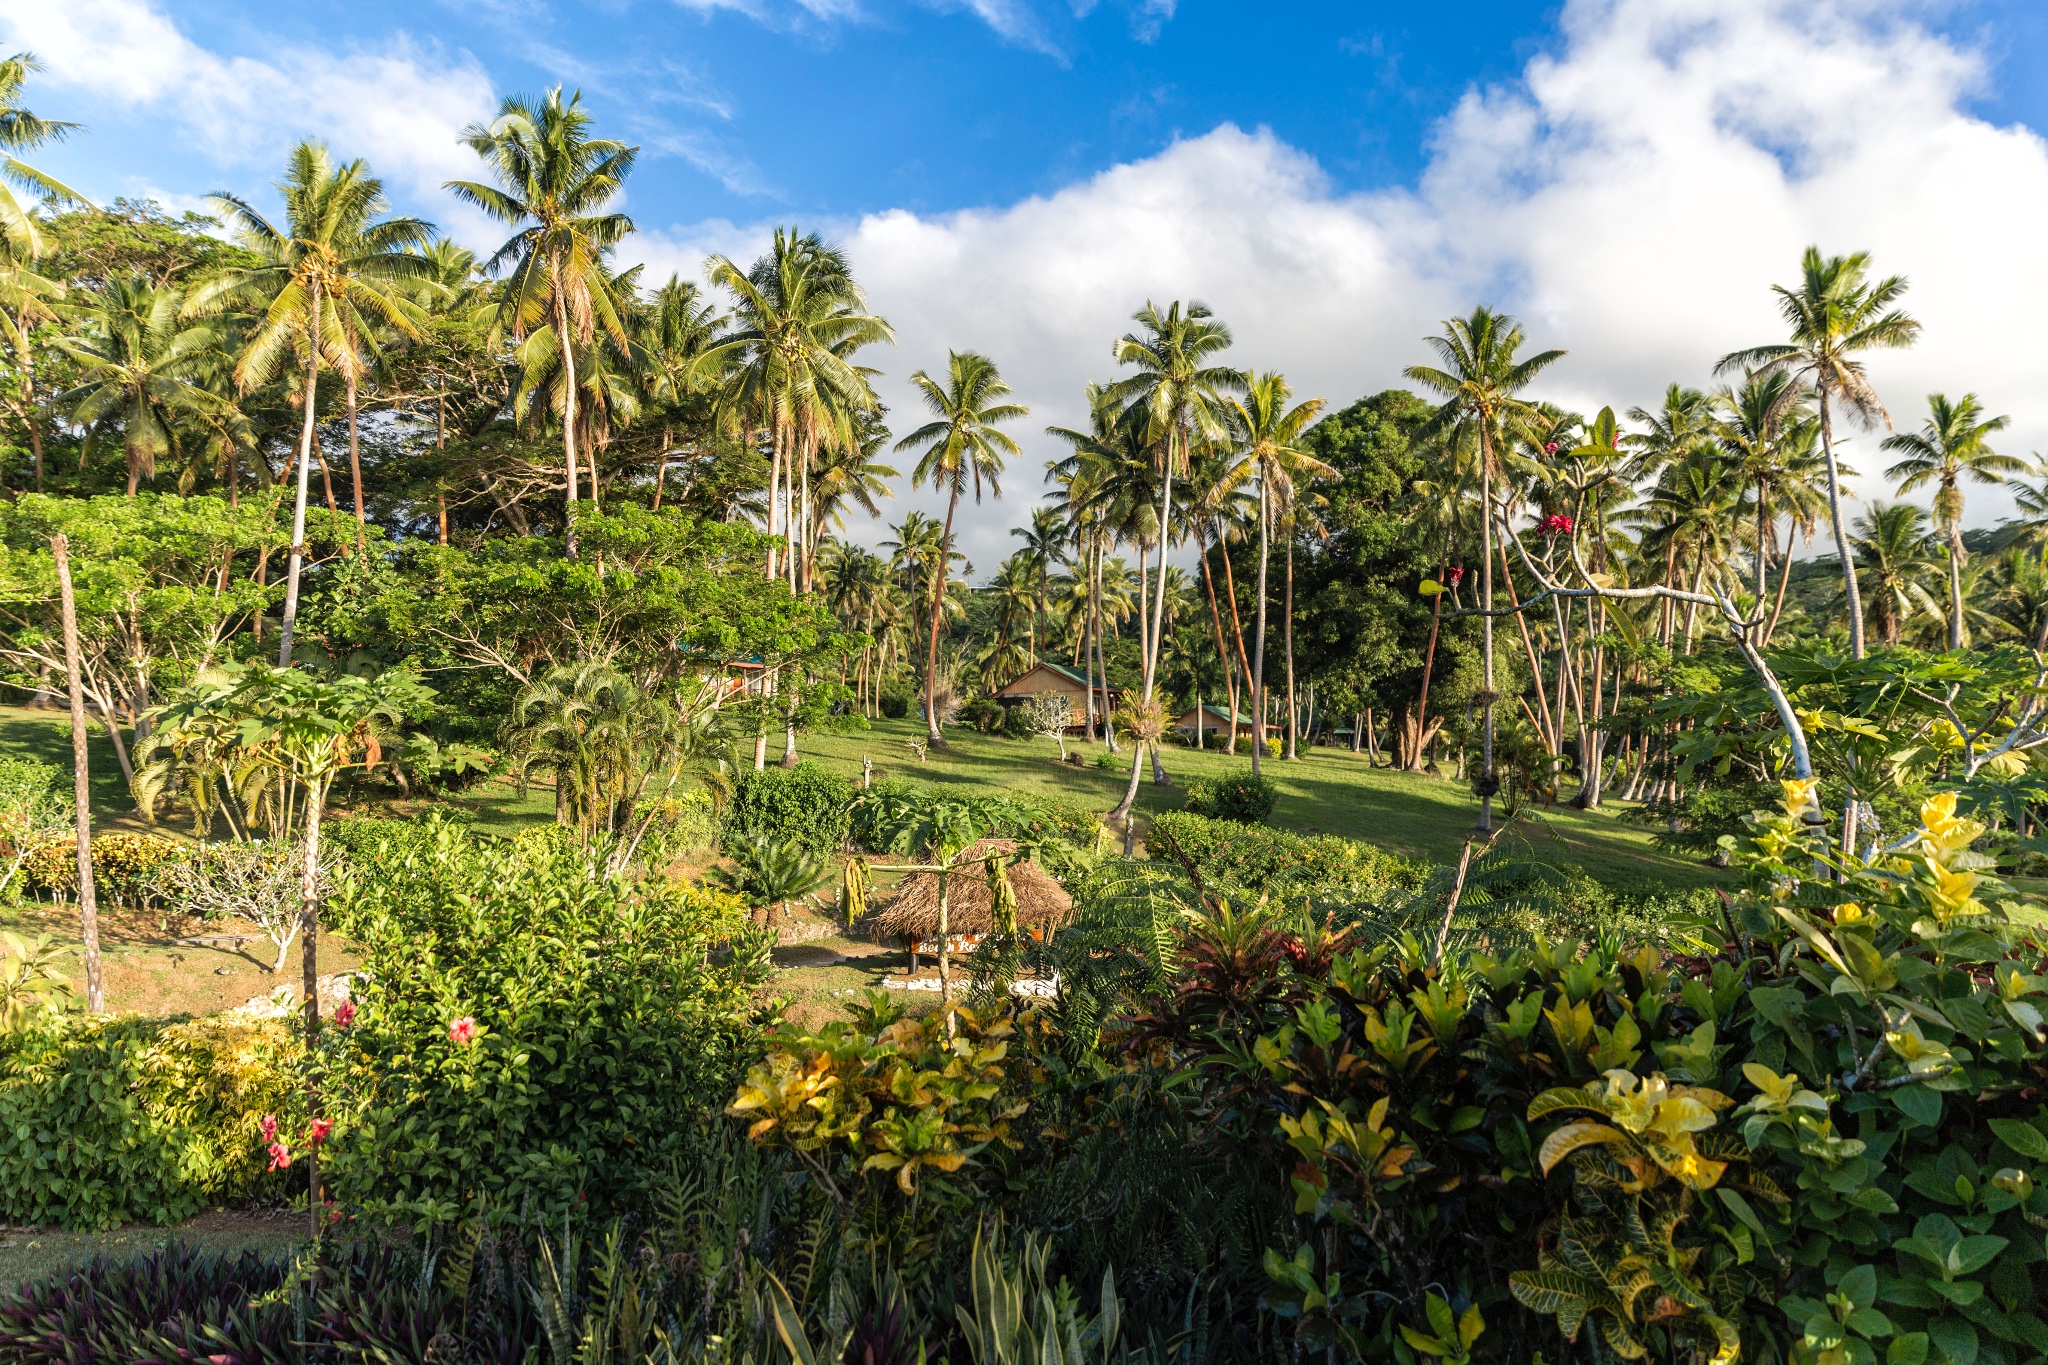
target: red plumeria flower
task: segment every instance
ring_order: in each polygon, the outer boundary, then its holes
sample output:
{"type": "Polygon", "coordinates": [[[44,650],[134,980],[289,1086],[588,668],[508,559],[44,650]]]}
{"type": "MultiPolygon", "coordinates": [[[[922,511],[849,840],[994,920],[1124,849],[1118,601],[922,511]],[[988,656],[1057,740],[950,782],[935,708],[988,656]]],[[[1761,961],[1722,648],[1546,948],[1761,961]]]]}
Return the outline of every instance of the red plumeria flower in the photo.
{"type": "Polygon", "coordinates": [[[1559,446],[1557,442],[1545,442],[1544,450],[1547,455],[1554,455],[1559,451],[1559,446]]]}
{"type": "Polygon", "coordinates": [[[326,1118],[318,1118],[310,1121],[308,1135],[309,1145],[318,1146],[327,1138],[333,1127],[333,1120],[326,1118]]]}
{"type": "Polygon", "coordinates": [[[1466,571],[1461,567],[1450,567],[1447,571],[1447,577],[1450,584],[1454,586],[1459,584],[1466,571]]]}
{"type": "Polygon", "coordinates": [[[273,1114],[267,1114],[261,1119],[260,1127],[263,1138],[266,1143],[274,1142],[278,1126],[278,1118],[273,1114]]]}
{"type": "Polygon", "coordinates": [[[1555,514],[1546,518],[1541,525],[1542,533],[1548,537],[1571,534],[1574,527],[1574,521],[1569,515],[1555,514]]]}
{"type": "Polygon", "coordinates": [[[345,1030],[351,1027],[356,1017],[357,1011],[356,1007],[351,1000],[343,1000],[337,1008],[335,1014],[335,1022],[338,1027],[345,1030]]]}
{"type": "Polygon", "coordinates": [[[477,1033],[477,1023],[473,1016],[463,1016],[452,1021],[449,1027],[448,1035],[451,1042],[460,1045],[467,1045],[473,1041],[477,1033]]]}
{"type": "Polygon", "coordinates": [[[284,1144],[277,1142],[271,1142],[268,1149],[271,1160],[270,1170],[274,1171],[287,1168],[291,1165],[292,1157],[289,1151],[284,1144]]]}

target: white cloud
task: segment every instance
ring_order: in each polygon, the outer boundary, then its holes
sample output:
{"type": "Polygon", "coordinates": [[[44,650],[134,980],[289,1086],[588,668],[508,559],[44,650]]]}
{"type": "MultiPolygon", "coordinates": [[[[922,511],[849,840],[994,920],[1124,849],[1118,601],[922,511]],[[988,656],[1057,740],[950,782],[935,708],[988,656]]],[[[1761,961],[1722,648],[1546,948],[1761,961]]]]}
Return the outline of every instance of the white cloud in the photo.
{"type": "Polygon", "coordinates": [[[220,55],[190,40],[152,0],[68,0],[62,4],[15,3],[0,11],[0,29],[9,50],[33,50],[46,64],[51,85],[81,88],[106,107],[167,117],[219,164],[267,170],[282,166],[284,149],[302,136],[327,136],[339,156],[367,158],[375,171],[420,199],[442,200],[441,182],[476,174],[476,157],[456,140],[462,126],[489,117],[497,104],[490,79],[475,59],[397,36],[381,50],[335,53],[312,48],[283,48],[263,59],[220,55]]]}
{"type": "MultiPolygon", "coordinates": [[[[2048,146],[2030,129],[1992,127],[1961,108],[1982,74],[1975,56],[1916,26],[1914,0],[1572,0],[1557,54],[1533,60],[1515,86],[1471,93],[1437,130],[1429,170],[1413,191],[1336,195],[1312,160],[1269,134],[1226,126],[1064,190],[1007,207],[926,217],[897,210],[833,225],[864,283],[902,338],[883,395],[900,412],[911,402],[902,374],[943,364],[947,347],[987,350],[1034,409],[1005,503],[965,515],[965,548],[984,572],[1012,545],[1005,533],[1037,498],[1037,461],[1055,452],[1039,427],[1079,420],[1082,383],[1114,374],[1108,347],[1146,299],[1202,298],[1235,328],[1237,363],[1289,373],[1299,391],[1341,402],[1397,383],[1441,318],[1485,301],[1520,313],[1534,342],[1571,350],[1545,383],[1546,395],[1586,410],[1653,403],[1670,379],[1705,385],[1720,354],[1780,335],[1769,285],[1792,279],[1801,249],[1871,250],[1877,270],[1910,275],[1909,306],[1926,326],[1918,348],[1874,360],[1872,373],[1900,425],[1918,424],[1926,392],[1976,390],[1993,411],[2012,413],[2011,451],[2048,447],[2048,402],[2030,340],[2048,269],[2035,239],[2048,215],[2048,146]]],[[[711,247],[745,258],[766,231],[719,222],[643,238],[642,251],[689,274],[711,247]]],[[[1972,493],[1972,522],[1989,522],[2004,509],[1997,495],[1972,493]]],[[[1879,468],[1872,437],[1856,437],[1849,458],[1879,468]]]]}

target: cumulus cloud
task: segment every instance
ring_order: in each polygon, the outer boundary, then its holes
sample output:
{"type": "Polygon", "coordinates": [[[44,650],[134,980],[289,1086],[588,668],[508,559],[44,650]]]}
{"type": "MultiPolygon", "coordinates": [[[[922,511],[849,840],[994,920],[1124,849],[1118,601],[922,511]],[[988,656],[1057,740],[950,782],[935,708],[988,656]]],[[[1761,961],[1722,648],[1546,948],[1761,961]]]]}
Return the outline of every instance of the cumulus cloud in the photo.
{"type": "Polygon", "coordinates": [[[220,55],[190,40],[161,7],[148,0],[70,0],[7,6],[0,20],[8,50],[33,50],[45,62],[51,83],[82,88],[103,104],[125,111],[147,110],[171,119],[218,164],[273,169],[290,143],[309,134],[335,139],[337,154],[364,157],[395,186],[423,199],[440,199],[443,180],[475,175],[476,157],[456,141],[462,126],[490,117],[497,103],[489,76],[473,58],[399,36],[380,49],[335,53],[313,48],[283,48],[263,59],[220,55]]]}
{"type": "MultiPolygon", "coordinates": [[[[1342,402],[1399,383],[1442,318],[1484,302],[1516,310],[1536,343],[1572,352],[1546,379],[1544,394],[1583,410],[1654,403],[1669,380],[1705,385],[1721,354],[1781,336],[1769,285],[1792,280],[1804,246],[1872,251],[1878,271],[1906,273],[1925,337],[1913,351],[1878,357],[1871,371],[1900,425],[1918,425],[1926,392],[1973,390],[2015,422],[2006,446],[2018,453],[2048,445],[2048,403],[2027,338],[2048,270],[2034,242],[2048,214],[2048,146],[2030,129],[1993,127],[1963,109],[1984,73],[1976,55],[1916,25],[1912,0],[1572,0],[1562,14],[1562,41],[1509,85],[1470,92],[1435,132],[1428,171],[1412,189],[1336,194],[1314,162],[1269,133],[1225,126],[1061,191],[1006,207],[926,216],[896,210],[832,225],[901,340],[883,395],[900,412],[912,403],[902,374],[943,364],[948,346],[991,353],[1032,408],[1025,460],[1004,503],[965,515],[964,547],[984,573],[1013,545],[1006,535],[1037,495],[1038,460],[1057,452],[1038,427],[1081,420],[1081,385],[1114,374],[1109,345],[1146,299],[1201,298],[1234,327],[1238,364],[1287,372],[1300,392],[1342,402]]],[[[693,271],[707,248],[746,258],[767,230],[718,222],[645,236],[639,248],[663,267],[693,271]]],[[[1997,495],[1973,493],[1971,521],[1990,522],[2006,507],[1997,495]]],[[[1856,436],[1848,453],[1868,470],[1882,467],[1873,437],[1856,436]]]]}

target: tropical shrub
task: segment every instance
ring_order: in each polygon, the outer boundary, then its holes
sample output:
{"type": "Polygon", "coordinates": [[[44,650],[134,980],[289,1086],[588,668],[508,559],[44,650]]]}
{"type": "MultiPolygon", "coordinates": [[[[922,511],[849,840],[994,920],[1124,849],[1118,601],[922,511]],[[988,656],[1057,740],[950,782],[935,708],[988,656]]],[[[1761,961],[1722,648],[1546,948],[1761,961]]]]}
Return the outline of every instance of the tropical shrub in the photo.
{"type": "MultiPolygon", "coordinates": [[[[102,902],[141,908],[151,908],[162,896],[156,875],[165,864],[178,855],[182,845],[156,834],[117,832],[95,835],[91,841],[95,890],[102,902]]],[[[40,844],[31,851],[21,867],[28,886],[38,891],[75,894],[78,880],[76,837],[59,837],[40,844]]]]}
{"type": "Polygon", "coordinates": [[[1374,900],[1394,888],[1414,885],[1425,869],[1364,843],[1332,836],[1306,836],[1183,811],[1163,813],[1154,819],[1146,839],[1148,856],[1156,860],[1187,860],[1207,884],[1225,892],[1244,892],[1254,896],[1282,890],[1374,900]]]}
{"type": "Polygon", "coordinates": [[[993,734],[1003,729],[1007,719],[1008,711],[1001,703],[987,698],[971,701],[961,709],[959,719],[963,722],[971,725],[982,734],[993,734]]]}
{"type": "Polygon", "coordinates": [[[555,826],[504,845],[485,845],[444,826],[430,845],[393,862],[337,872],[334,906],[366,944],[349,1026],[326,1032],[333,1136],[324,1167],[338,1200],[403,1221],[437,1225],[486,1210],[599,1214],[642,1204],[652,1183],[684,1155],[696,1114],[728,1092],[755,1052],[760,1012],[754,997],[767,978],[766,944],[748,934],[743,905],[724,894],[612,874],[555,826]]]}
{"type": "Polygon", "coordinates": [[[746,838],[777,844],[795,842],[820,855],[834,852],[846,841],[855,789],[846,778],[808,759],[790,768],[770,767],[740,774],[721,820],[721,839],[746,838]]]}
{"type": "Polygon", "coordinates": [[[184,1021],[54,1016],[0,1037],[0,1217],[9,1222],[100,1230],[128,1221],[175,1223],[216,1202],[246,1199],[269,1187],[259,1134],[264,1114],[288,1116],[302,1106],[295,1074],[300,1047],[281,1021],[227,1015],[184,1021]]]}
{"type": "Polygon", "coordinates": [[[910,692],[894,689],[885,689],[878,697],[878,707],[884,718],[896,720],[903,719],[909,715],[913,704],[913,700],[910,692]]]}
{"type": "Polygon", "coordinates": [[[1278,789],[1269,778],[1246,771],[1217,778],[1192,779],[1187,785],[1183,808],[1189,814],[1250,824],[1261,823],[1270,815],[1278,800],[1278,789]]]}

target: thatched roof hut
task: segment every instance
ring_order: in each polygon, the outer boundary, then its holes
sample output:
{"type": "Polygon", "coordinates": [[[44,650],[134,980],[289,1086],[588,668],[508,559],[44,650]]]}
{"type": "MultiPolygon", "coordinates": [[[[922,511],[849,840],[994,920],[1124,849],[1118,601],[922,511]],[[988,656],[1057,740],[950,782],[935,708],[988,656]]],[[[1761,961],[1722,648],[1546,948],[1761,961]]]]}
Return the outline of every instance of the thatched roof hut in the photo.
{"type": "MultiPolygon", "coordinates": [[[[939,928],[939,875],[931,871],[907,874],[892,898],[872,915],[869,927],[878,938],[935,939],[939,928]]],[[[1020,931],[1053,931],[1065,926],[1072,914],[1072,898],[1056,880],[1030,860],[1020,860],[1009,865],[1006,874],[1016,898],[1016,918],[1020,931]]],[[[993,894],[986,862],[974,862],[949,875],[948,929],[951,936],[987,934],[994,929],[993,894]]],[[[990,853],[1015,854],[1017,843],[1006,839],[983,839],[970,846],[961,857],[969,859],[990,853]]]]}

